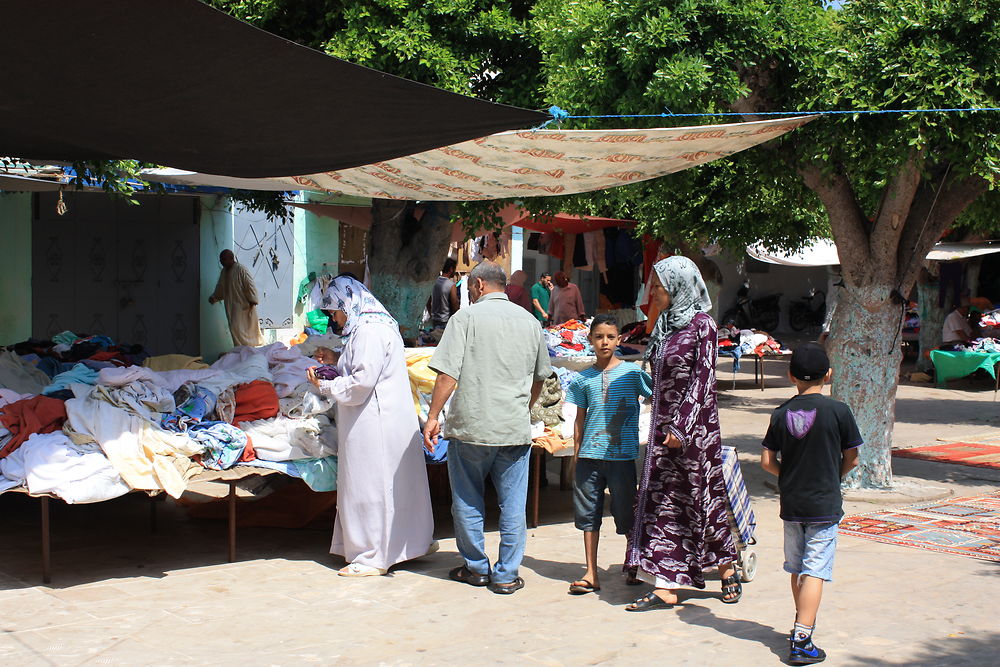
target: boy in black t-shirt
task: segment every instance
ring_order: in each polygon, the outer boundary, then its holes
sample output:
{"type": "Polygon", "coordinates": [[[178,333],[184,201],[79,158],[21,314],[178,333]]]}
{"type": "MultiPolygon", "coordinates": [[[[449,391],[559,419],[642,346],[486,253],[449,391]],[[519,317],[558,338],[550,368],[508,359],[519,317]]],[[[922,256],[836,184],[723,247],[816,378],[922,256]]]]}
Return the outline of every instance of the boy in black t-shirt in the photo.
{"type": "Polygon", "coordinates": [[[811,641],[824,581],[830,581],[837,539],[838,524],[843,515],[840,481],[857,464],[858,450],[862,440],[850,408],[844,403],[822,395],[823,386],[831,377],[829,360],[823,348],[811,342],[796,349],[790,361],[789,377],[797,388],[799,394],[775,409],[763,444],[761,463],[765,470],[779,477],[780,515],[784,522],[785,571],[791,573],[791,587],[796,609],[796,619],[790,638],[789,664],[802,665],[822,662],[827,655],[811,641]]]}

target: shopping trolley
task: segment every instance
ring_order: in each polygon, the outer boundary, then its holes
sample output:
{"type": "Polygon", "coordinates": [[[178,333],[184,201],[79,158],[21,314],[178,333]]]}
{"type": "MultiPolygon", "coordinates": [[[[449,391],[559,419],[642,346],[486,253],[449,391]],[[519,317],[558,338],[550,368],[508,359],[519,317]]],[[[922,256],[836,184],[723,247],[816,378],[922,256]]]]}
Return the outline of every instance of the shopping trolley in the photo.
{"type": "Polygon", "coordinates": [[[737,560],[736,567],[742,582],[750,582],[755,577],[757,566],[757,553],[750,547],[757,543],[754,534],[756,527],[756,520],[740,467],[737,453],[734,447],[722,446],[723,473],[727,496],[727,513],[729,524],[737,550],[737,560]]]}

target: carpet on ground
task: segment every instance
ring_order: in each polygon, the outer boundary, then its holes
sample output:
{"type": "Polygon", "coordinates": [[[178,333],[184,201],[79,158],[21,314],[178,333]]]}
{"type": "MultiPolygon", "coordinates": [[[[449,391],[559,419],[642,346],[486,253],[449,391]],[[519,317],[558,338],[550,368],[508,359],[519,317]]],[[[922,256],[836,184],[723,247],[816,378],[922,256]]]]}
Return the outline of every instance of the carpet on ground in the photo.
{"type": "Polygon", "coordinates": [[[985,560],[1000,562],[1000,491],[989,494],[921,503],[900,508],[844,517],[840,525],[841,534],[888,543],[985,560]]]}
{"type": "Polygon", "coordinates": [[[1000,444],[973,443],[967,442],[952,442],[921,447],[893,450],[893,456],[952,463],[969,466],[1000,469],[1000,444]]]}

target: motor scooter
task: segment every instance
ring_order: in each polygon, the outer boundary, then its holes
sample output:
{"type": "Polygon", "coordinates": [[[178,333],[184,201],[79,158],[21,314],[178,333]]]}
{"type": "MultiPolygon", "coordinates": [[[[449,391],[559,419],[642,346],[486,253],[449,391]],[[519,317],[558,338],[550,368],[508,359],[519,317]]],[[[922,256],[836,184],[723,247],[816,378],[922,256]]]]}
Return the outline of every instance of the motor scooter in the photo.
{"type": "Polygon", "coordinates": [[[796,332],[802,331],[811,326],[822,326],[826,316],[826,295],[824,291],[812,288],[805,297],[792,301],[789,307],[789,325],[796,332]]]}
{"type": "Polygon", "coordinates": [[[756,329],[769,332],[773,332],[778,326],[780,318],[780,303],[781,293],[774,293],[753,299],[749,298],[750,281],[745,281],[738,291],[736,304],[724,313],[720,322],[727,325],[731,324],[740,329],[756,329]]]}

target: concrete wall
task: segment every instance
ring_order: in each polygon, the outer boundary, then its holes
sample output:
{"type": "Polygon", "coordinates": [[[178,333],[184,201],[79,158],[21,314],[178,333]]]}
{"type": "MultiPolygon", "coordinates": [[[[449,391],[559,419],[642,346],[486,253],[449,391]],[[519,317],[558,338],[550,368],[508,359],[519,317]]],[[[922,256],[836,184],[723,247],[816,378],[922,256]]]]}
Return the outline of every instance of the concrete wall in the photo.
{"type": "Polygon", "coordinates": [[[737,292],[745,279],[749,278],[751,299],[778,292],[783,293],[780,301],[781,315],[778,332],[789,332],[788,319],[788,311],[791,301],[805,296],[811,288],[828,292],[828,267],[794,267],[766,264],[758,262],[754,266],[762,268],[765,272],[747,272],[747,267],[753,261],[748,256],[734,257],[725,255],[711,258],[719,267],[723,275],[723,286],[720,297],[719,311],[720,315],[735,305],[737,292]]]}
{"type": "Polygon", "coordinates": [[[4,258],[3,278],[0,282],[0,346],[25,340],[31,336],[32,303],[31,298],[32,253],[31,236],[32,212],[32,195],[28,193],[0,193],[0,238],[3,238],[4,258]]]}

